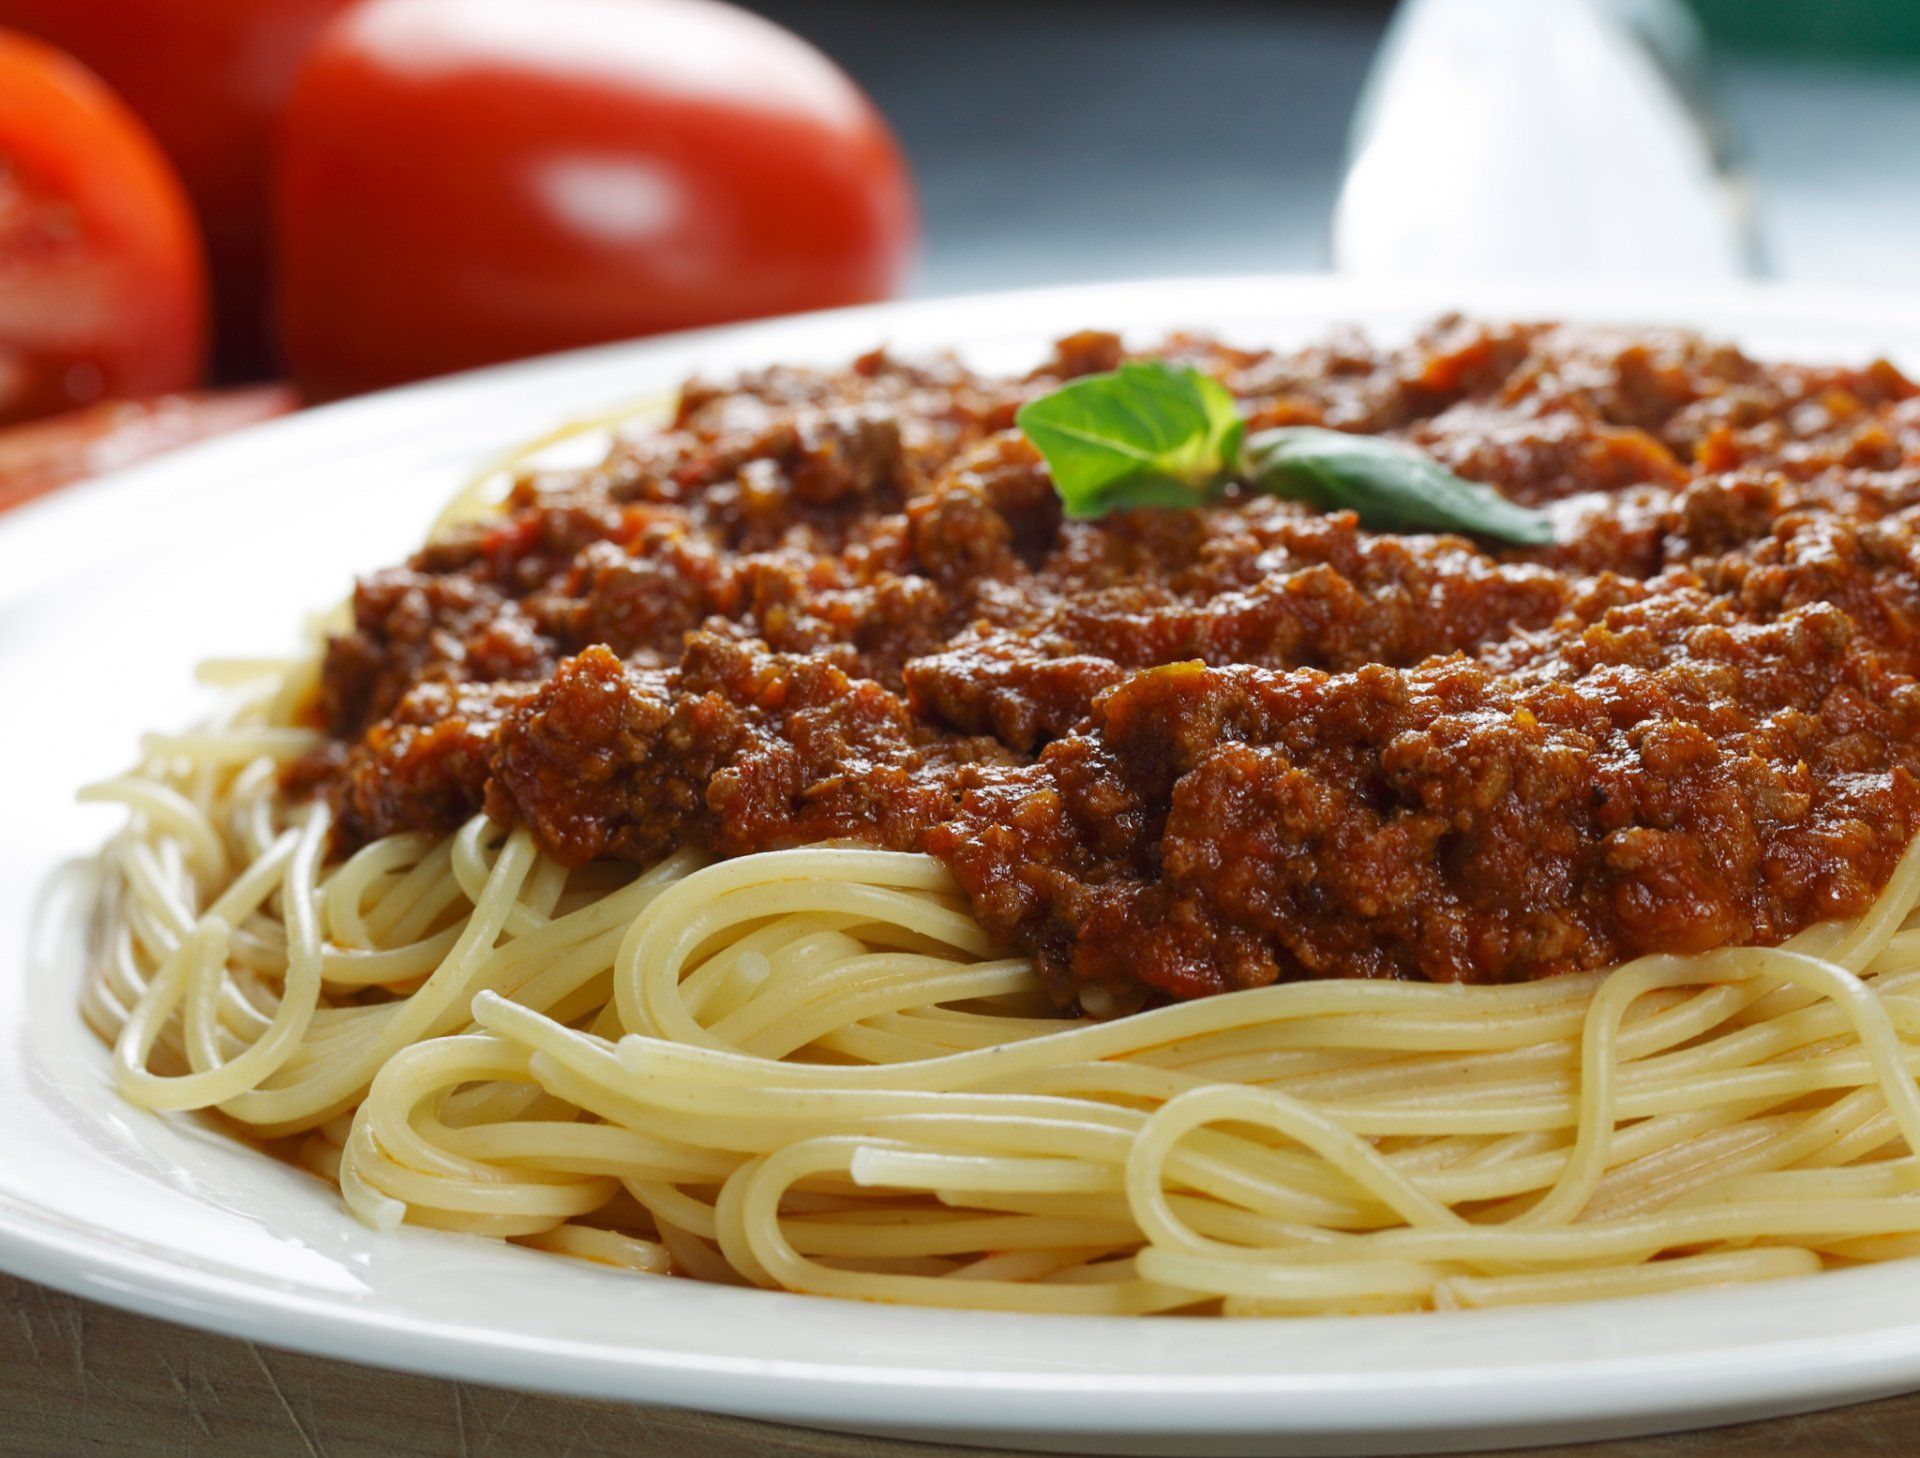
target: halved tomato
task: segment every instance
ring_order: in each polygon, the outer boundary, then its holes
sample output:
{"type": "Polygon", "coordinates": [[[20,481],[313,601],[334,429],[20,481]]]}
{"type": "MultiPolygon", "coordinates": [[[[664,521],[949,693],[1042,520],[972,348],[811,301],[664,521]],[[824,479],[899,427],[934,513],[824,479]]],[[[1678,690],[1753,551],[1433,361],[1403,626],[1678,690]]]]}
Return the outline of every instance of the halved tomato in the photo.
{"type": "Polygon", "coordinates": [[[74,481],[130,466],[158,454],[281,415],[297,407],[299,399],[288,386],[258,385],[239,389],[164,396],[140,400],[112,400],[40,420],[0,428],[0,512],[74,481]]]}
{"type": "Polygon", "coordinates": [[[96,77],[63,53],[18,35],[0,31],[0,425],[107,398],[158,394],[190,387],[200,376],[206,336],[206,282],[200,239],[179,181],[141,124],[96,77]]]}
{"type": "Polygon", "coordinates": [[[271,370],[269,280],[271,266],[269,184],[272,139],[301,58],[325,22],[351,0],[0,0],[0,23],[60,47],[90,68],[141,117],[179,172],[205,234],[218,318],[214,351],[224,376],[237,379],[257,377],[271,370]]]}

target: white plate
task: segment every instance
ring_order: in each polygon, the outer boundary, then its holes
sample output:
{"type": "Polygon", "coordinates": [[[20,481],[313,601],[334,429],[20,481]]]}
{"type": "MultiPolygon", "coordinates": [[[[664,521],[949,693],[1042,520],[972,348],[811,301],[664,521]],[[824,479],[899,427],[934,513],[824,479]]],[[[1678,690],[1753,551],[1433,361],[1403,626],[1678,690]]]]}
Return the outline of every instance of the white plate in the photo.
{"type": "Polygon", "coordinates": [[[984,365],[1030,359],[1050,335],[1093,324],[1150,333],[1191,324],[1249,343],[1291,343],[1346,319],[1389,333],[1456,303],[1495,313],[1690,322],[1787,355],[1920,359],[1920,316],[1887,303],[1774,292],[1609,296],[1567,289],[1491,295],[1357,289],[1328,280],[1270,278],[1105,286],[856,310],[646,342],[473,375],[307,413],[58,495],[0,522],[0,1267],[78,1294],[271,1344],[483,1382],[694,1407],[831,1427],[1069,1450],[1178,1453],[1427,1451],[1633,1433],[1804,1410],[1920,1386],[1920,1263],[1902,1263],[1736,1290],[1516,1311],[1363,1318],[1239,1321],[1018,1316],[869,1306],[621,1275],[486,1241],[410,1229],[385,1237],[358,1226],[321,1183],[228,1141],[203,1124],[125,1109],[111,1094],[102,1053],[72,1011],[84,963],[91,876],[84,857],[113,827],[112,812],[71,803],[76,785],[121,767],[141,730],[183,724],[196,712],[189,668],[205,655],[288,648],[303,613],[337,600],[354,573],[403,556],[472,463],[559,420],[705,374],[776,360],[838,361],[882,341],[917,350],[953,343],[984,365]]]}

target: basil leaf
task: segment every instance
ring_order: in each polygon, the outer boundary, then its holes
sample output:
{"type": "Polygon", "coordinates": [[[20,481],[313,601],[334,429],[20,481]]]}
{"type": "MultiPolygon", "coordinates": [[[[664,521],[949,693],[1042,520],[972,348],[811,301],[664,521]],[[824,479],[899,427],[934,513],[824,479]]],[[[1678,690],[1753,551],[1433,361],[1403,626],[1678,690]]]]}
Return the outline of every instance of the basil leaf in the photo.
{"type": "Polygon", "coordinates": [[[1247,442],[1247,479],[1255,489],[1312,504],[1324,510],[1353,509],[1364,527],[1388,531],[1450,531],[1521,545],[1545,545],[1555,538],[1547,515],[1506,499],[1485,485],[1464,480],[1409,446],[1390,440],[1314,427],[1285,427],[1259,432],[1247,442]]]}
{"type": "Polygon", "coordinates": [[[1236,465],[1244,427],[1229,390],[1195,369],[1151,361],[1125,363],[1114,372],[1085,376],[1022,406],[1016,422],[1045,458],[1068,516],[1087,518],[1122,508],[1145,506],[1191,506],[1203,503],[1236,465]]]}
{"type": "Polygon", "coordinates": [[[1324,510],[1353,509],[1364,526],[1375,531],[1452,531],[1524,546],[1552,542],[1552,524],[1545,514],[1507,500],[1483,484],[1466,481],[1409,446],[1385,439],[1313,427],[1288,427],[1259,432],[1240,454],[1245,425],[1227,388],[1197,370],[1145,360],[1079,379],[1022,406],[1016,417],[1021,429],[1045,457],[1068,516],[1087,518],[1134,506],[1195,506],[1208,501],[1227,478],[1238,473],[1254,490],[1303,501],[1324,510]]]}

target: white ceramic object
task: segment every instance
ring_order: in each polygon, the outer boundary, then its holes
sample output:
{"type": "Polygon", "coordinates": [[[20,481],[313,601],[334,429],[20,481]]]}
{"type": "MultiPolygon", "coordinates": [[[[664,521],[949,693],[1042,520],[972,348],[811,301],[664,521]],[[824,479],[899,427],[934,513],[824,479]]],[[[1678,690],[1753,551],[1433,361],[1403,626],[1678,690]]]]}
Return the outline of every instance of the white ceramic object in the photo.
{"type": "Polygon", "coordinates": [[[328,1188],[187,1118],[160,1118],[117,1103],[98,1047],[73,1012],[91,917],[88,854],[114,826],[112,811],[73,804],[74,787],[123,765],[142,730],[185,724],[197,710],[189,669],[198,657],[287,648],[304,613],[338,599],[354,573],[403,556],[471,464],[550,425],[677,382],[778,359],[836,361],[884,341],[912,351],[952,343],[983,364],[1020,364],[1055,333],[1101,324],[1143,336],[1187,324],[1250,343],[1291,343],[1347,320],[1390,334],[1454,304],[1494,314],[1693,323],[1783,355],[1920,359],[1920,314],[1888,300],[1843,301],[1763,291],[1606,297],[1570,289],[1468,294],[1272,278],[1114,285],[855,310],[646,342],[477,374],[310,412],[55,495],[0,522],[0,1226],[0,1267],[84,1296],[276,1345],[482,1382],[675,1405],[837,1428],[1071,1451],[1147,1453],[1404,1453],[1616,1435],[1785,1413],[1920,1387],[1920,1263],[1900,1263],[1743,1289],[1525,1310],[1390,1317],[1243,1321],[1015,1316],[870,1306],[624,1275],[486,1241],[412,1229],[382,1236],[354,1223],[328,1188]]]}
{"type": "Polygon", "coordinates": [[[1354,155],[1332,218],[1332,254],[1342,273],[1373,278],[1732,280],[1754,271],[1748,200],[1738,182],[1720,172],[1714,136],[1644,38],[1645,31],[1688,22],[1686,10],[1669,0],[1404,0],[1380,51],[1355,123],[1354,155]]]}

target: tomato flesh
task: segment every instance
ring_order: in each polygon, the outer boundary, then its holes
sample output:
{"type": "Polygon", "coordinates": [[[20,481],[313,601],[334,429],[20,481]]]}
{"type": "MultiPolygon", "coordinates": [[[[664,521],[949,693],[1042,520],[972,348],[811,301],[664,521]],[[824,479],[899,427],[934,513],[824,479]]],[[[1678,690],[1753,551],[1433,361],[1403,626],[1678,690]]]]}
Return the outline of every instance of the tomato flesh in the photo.
{"type": "Polygon", "coordinates": [[[297,376],[309,390],[326,396],[553,350],[671,329],[885,298],[900,285],[917,233],[907,170],[887,128],[855,86],[817,52],[766,21],[710,0],[369,0],[330,24],[309,56],[288,111],[280,171],[283,330],[297,376]]]}
{"type": "Polygon", "coordinates": [[[199,378],[205,343],[205,281],[199,239],[183,193],[165,160],[135,118],[89,73],[59,52],[0,31],[0,425],[108,398],[156,394],[188,388],[199,378]]]}
{"type": "Polygon", "coordinates": [[[0,0],[0,22],[62,48],[95,72],[142,118],[180,174],[204,230],[219,314],[216,350],[223,373],[232,378],[258,377],[273,368],[269,335],[271,250],[269,187],[273,135],[302,56],[325,22],[351,0],[0,0]]]}
{"type": "Polygon", "coordinates": [[[135,401],[107,401],[45,419],[0,428],[0,512],[74,481],[130,466],[152,456],[287,413],[299,404],[294,392],[282,386],[260,385],[233,390],[167,396],[135,401]]]}

